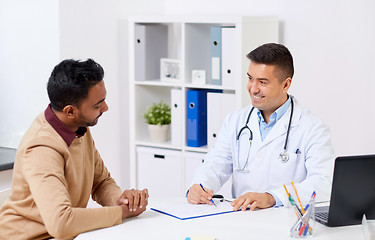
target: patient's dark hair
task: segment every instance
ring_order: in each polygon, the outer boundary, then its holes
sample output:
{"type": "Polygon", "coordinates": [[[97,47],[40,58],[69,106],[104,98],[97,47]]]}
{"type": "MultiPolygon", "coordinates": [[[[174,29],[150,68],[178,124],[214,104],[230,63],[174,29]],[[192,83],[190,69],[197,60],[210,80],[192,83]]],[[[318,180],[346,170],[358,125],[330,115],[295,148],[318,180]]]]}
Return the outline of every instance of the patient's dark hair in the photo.
{"type": "Polygon", "coordinates": [[[247,54],[247,58],[256,63],[270,65],[274,65],[278,76],[280,77],[280,81],[284,81],[288,77],[292,78],[294,74],[293,58],[290,52],[284,45],[275,43],[269,43],[262,45],[247,54]]]}
{"type": "Polygon", "coordinates": [[[48,94],[52,108],[58,111],[62,111],[65,106],[72,105],[79,107],[81,101],[87,97],[90,88],[103,80],[104,75],[104,71],[102,67],[92,59],[88,59],[87,61],[80,61],[69,59],[63,61],[54,68],[49,79],[47,86],[48,94]]]}

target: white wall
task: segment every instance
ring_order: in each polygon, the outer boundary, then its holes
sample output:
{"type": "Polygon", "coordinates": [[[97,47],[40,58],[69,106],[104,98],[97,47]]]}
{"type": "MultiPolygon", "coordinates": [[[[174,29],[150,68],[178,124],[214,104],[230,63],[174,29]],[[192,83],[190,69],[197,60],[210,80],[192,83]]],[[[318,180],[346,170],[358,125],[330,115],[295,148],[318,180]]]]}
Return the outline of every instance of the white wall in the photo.
{"type": "Polygon", "coordinates": [[[7,147],[17,148],[20,141],[24,133],[38,113],[44,110],[47,106],[49,102],[46,92],[46,84],[51,71],[59,58],[58,4],[58,0],[0,0],[0,94],[1,98],[0,105],[1,112],[0,123],[0,146],[7,147]]]}
{"type": "Polygon", "coordinates": [[[148,1],[144,0],[132,1],[110,0],[105,1],[97,0],[85,1],[87,0],[61,0],[59,6],[60,32],[60,43],[61,60],[66,58],[83,59],[92,58],[100,64],[101,64],[105,71],[105,75],[104,79],[107,90],[107,97],[106,101],[109,106],[109,111],[103,114],[98,123],[95,127],[91,128],[97,147],[107,167],[116,181],[123,189],[129,187],[130,178],[129,180],[128,115],[128,75],[127,68],[128,62],[127,53],[128,49],[127,36],[127,26],[126,17],[130,15],[142,15],[163,13],[164,7],[163,1],[148,1]]]}
{"type": "MultiPolygon", "coordinates": [[[[23,135],[35,117],[46,108],[49,102],[46,92],[46,84],[51,71],[59,57],[58,3],[58,0],[0,0],[0,107],[1,111],[0,118],[0,146],[13,148],[17,148],[23,135]]],[[[0,171],[0,191],[9,188],[12,182],[12,176],[13,170],[0,171]]]]}
{"type": "Polygon", "coordinates": [[[117,37],[116,18],[117,20],[116,0],[104,1],[90,1],[89,5],[87,1],[79,0],[64,0],[59,2],[60,36],[60,44],[61,60],[70,58],[84,60],[91,58],[100,64],[104,67],[105,74],[104,79],[107,90],[107,96],[106,100],[109,107],[109,111],[103,114],[98,123],[95,127],[90,128],[94,137],[95,142],[98,149],[113,177],[120,183],[122,182],[121,165],[122,159],[119,150],[121,145],[119,141],[120,137],[119,104],[119,94],[118,87],[119,83],[117,53],[117,37]]]}
{"type": "Polygon", "coordinates": [[[297,1],[293,1],[295,8],[284,17],[284,37],[283,42],[291,48],[296,60],[296,75],[293,93],[313,112],[322,118],[330,127],[335,150],[339,155],[375,153],[373,140],[375,133],[375,85],[373,70],[375,66],[375,50],[374,46],[375,38],[375,17],[374,13],[375,7],[375,1],[309,1],[304,6],[297,1]]]}
{"type": "Polygon", "coordinates": [[[375,135],[375,83],[373,71],[375,67],[375,26],[375,1],[371,0],[335,0],[331,1],[321,0],[266,0],[262,1],[250,0],[245,1],[241,0],[208,0],[204,1],[196,0],[184,1],[166,0],[166,14],[203,15],[207,14],[214,15],[277,15],[281,22],[281,35],[280,42],[286,45],[293,54],[295,63],[295,74],[290,92],[297,97],[300,103],[324,120],[329,125],[332,135],[332,141],[337,155],[375,153],[373,139],[375,135]]]}

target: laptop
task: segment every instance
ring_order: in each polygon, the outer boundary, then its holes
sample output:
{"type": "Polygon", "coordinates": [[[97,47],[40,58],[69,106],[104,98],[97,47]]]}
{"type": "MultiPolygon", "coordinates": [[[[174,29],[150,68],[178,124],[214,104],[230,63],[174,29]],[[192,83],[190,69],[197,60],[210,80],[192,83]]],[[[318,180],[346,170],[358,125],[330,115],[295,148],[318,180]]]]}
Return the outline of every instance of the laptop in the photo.
{"type": "Polygon", "coordinates": [[[329,206],[321,207],[316,207],[316,221],[331,227],[360,224],[365,213],[367,219],[375,219],[375,155],[363,155],[361,156],[344,156],[336,158],[335,163],[330,202],[329,206]]]}

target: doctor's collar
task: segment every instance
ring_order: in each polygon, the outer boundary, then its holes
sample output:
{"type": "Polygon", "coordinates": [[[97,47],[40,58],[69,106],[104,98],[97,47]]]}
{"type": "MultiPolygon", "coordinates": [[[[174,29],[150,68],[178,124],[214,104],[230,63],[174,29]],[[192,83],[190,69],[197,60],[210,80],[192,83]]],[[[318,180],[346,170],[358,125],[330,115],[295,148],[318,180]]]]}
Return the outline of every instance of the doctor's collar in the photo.
{"type": "MultiPolygon", "coordinates": [[[[291,103],[291,96],[288,95],[288,97],[287,101],[272,113],[270,117],[270,122],[274,121],[276,119],[277,122],[287,111],[291,103]]],[[[256,107],[258,119],[258,122],[265,122],[263,116],[261,112],[262,111],[257,108],[256,107]]]]}

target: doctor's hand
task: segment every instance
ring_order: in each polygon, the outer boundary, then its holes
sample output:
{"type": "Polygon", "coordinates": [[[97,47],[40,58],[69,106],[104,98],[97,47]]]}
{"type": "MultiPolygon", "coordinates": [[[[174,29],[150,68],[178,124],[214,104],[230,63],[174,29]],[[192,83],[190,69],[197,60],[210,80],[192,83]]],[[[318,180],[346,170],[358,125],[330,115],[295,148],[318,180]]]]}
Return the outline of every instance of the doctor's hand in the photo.
{"type": "Polygon", "coordinates": [[[275,205],[276,201],[272,195],[268,193],[261,193],[249,192],[245,194],[234,200],[233,201],[231,205],[232,205],[234,211],[238,211],[241,207],[242,211],[245,211],[249,205],[251,205],[250,208],[251,211],[255,210],[255,208],[268,208],[274,205],[275,205]]]}
{"type": "Polygon", "coordinates": [[[125,190],[121,195],[116,202],[116,204],[122,208],[122,219],[124,219],[130,217],[137,216],[146,210],[146,206],[148,205],[148,197],[149,199],[148,191],[147,189],[139,190],[132,189],[130,190],[125,190]]]}
{"type": "Polygon", "coordinates": [[[194,184],[189,190],[187,198],[188,202],[192,204],[211,204],[213,203],[209,201],[212,199],[213,194],[213,190],[209,189],[207,189],[203,190],[201,186],[198,184],[194,184]]]}

